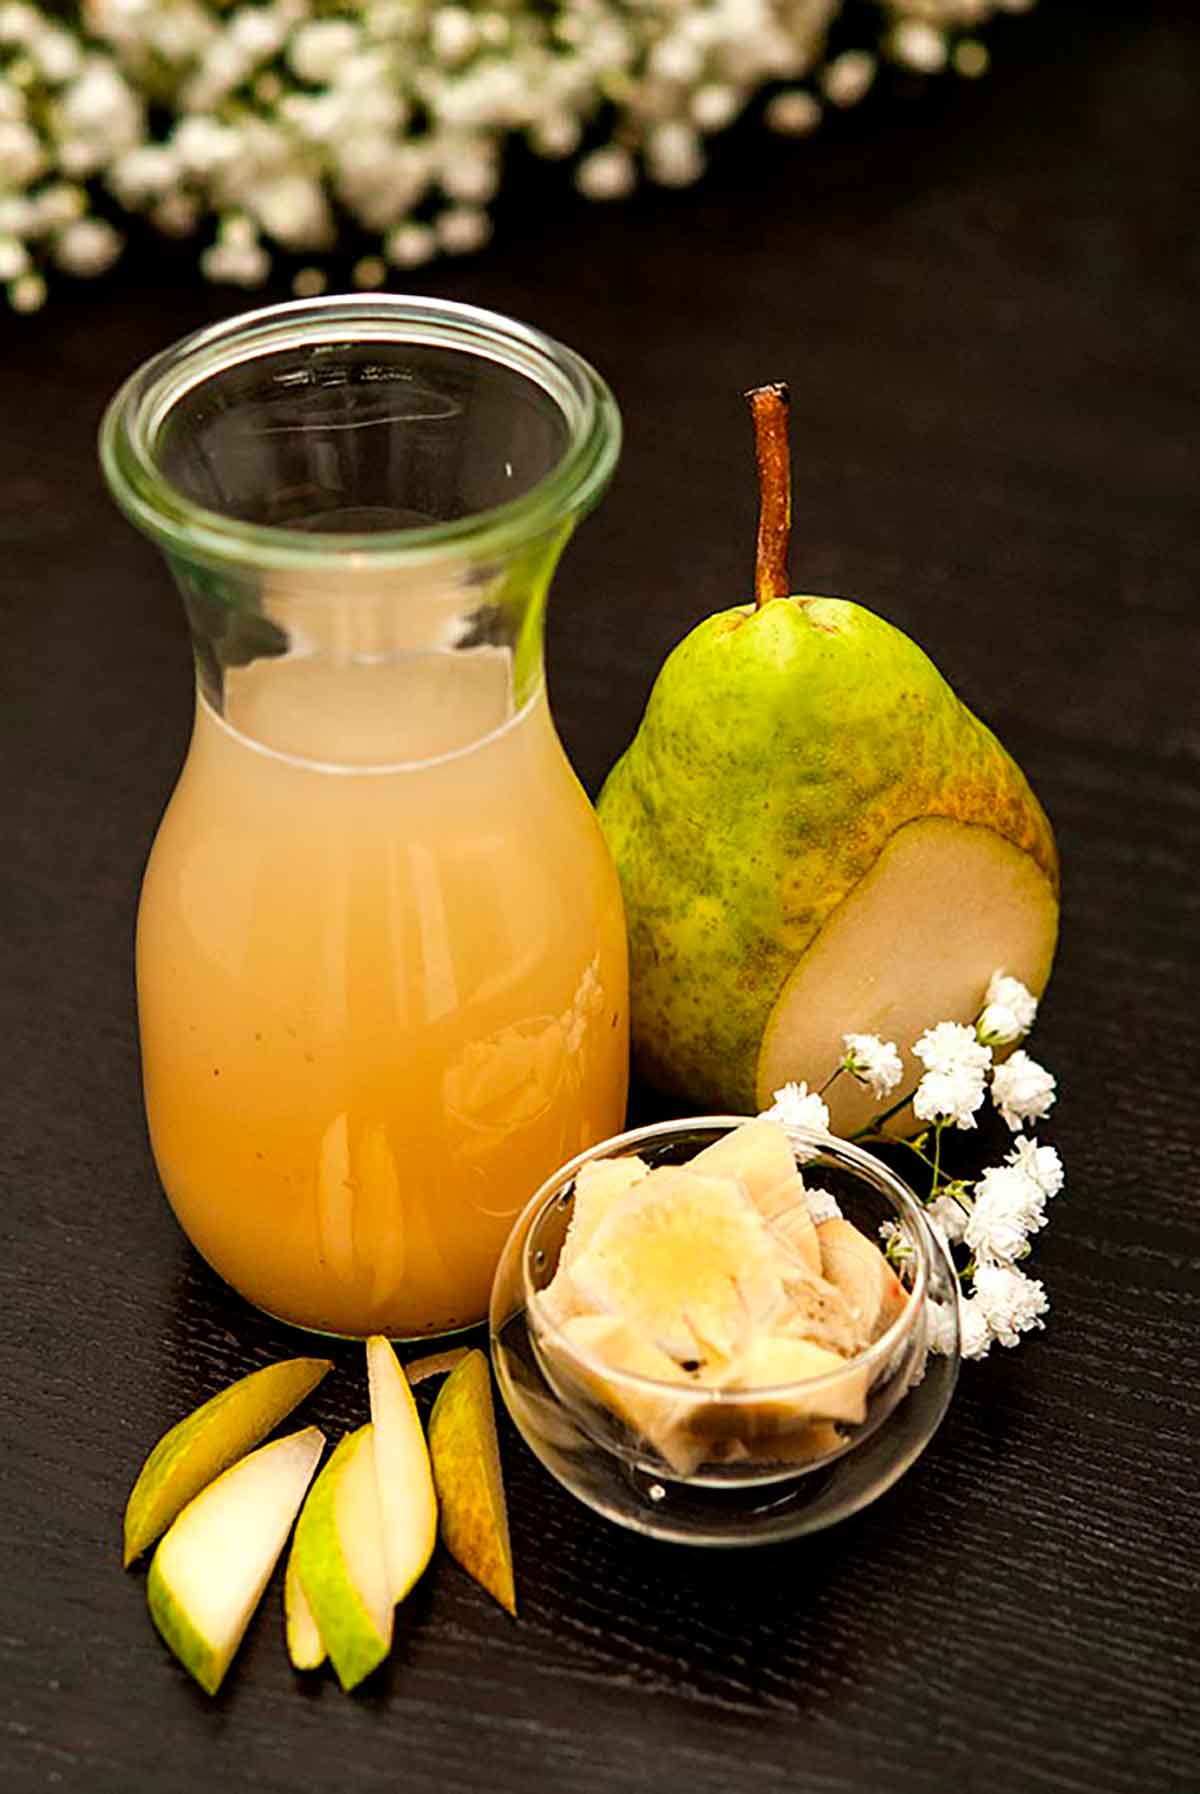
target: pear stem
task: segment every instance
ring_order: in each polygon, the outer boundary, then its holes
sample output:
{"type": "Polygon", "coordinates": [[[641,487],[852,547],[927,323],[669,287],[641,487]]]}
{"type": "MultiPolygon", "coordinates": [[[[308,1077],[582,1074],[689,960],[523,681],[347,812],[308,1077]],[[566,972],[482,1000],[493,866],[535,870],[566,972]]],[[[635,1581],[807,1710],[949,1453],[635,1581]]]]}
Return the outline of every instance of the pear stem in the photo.
{"type": "Polygon", "coordinates": [[[772,599],[789,596],[788,553],[791,519],[791,486],[789,432],[790,393],[786,383],[775,383],[753,388],[747,394],[754,426],[760,498],[755,571],[755,601],[758,609],[772,599]]]}

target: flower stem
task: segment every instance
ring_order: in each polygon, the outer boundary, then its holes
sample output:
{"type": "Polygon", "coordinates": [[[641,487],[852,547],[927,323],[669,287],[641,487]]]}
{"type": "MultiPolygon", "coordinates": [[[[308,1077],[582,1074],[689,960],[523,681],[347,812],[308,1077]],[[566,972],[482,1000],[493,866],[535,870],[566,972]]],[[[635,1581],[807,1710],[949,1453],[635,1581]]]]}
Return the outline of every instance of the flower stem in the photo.
{"type": "Polygon", "coordinates": [[[840,1063],[839,1064],[821,1086],[818,1095],[823,1098],[827,1092],[845,1068],[844,1064],[840,1063]]]}
{"type": "Polygon", "coordinates": [[[885,1124],[911,1102],[916,1090],[915,1085],[912,1090],[905,1094],[886,1110],[876,1116],[849,1137],[852,1142],[871,1138],[881,1131],[885,1124]]]}

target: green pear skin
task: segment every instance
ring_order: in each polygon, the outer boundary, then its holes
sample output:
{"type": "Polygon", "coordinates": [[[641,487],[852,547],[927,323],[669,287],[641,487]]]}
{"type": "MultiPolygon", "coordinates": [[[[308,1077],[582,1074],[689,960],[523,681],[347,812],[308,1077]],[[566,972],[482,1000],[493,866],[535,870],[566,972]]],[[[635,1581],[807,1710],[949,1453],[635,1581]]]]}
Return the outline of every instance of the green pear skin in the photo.
{"type": "Polygon", "coordinates": [[[388,1656],[392,1641],[392,1604],[385,1559],[373,1447],[373,1428],[368,1424],[343,1437],[315,1482],[297,1521],[293,1551],[297,1573],[313,1620],[343,1689],[350,1692],[388,1656]]]}
{"type": "MultiPolygon", "coordinates": [[[[993,734],[963,705],[927,656],[901,631],[863,607],[837,598],[792,597],[715,614],[698,625],[669,656],[658,676],[637,735],[605,783],[596,807],[620,874],[629,928],[634,1051],[643,1077],[704,1107],[752,1114],[764,1098],[758,1075],[761,1048],[783,989],[840,904],[868,877],[888,843],[908,824],[935,817],[988,832],[1027,858],[1045,895],[1031,977],[1048,978],[1057,922],[1058,860],[1051,826],[1021,771],[993,734]]],[[[820,1081],[834,1069],[829,1064],[787,1072],[820,1081]]],[[[838,1026],[850,1031],[863,1025],[849,1014],[838,1026]]]]}
{"type": "Polygon", "coordinates": [[[328,1359],[297,1358],[271,1364],[236,1381],[177,1423],[158,1442],[143,1465],[127,1503],[124,1520],[124,1564],[127,1568],[168,1526],[193,1497],[227,1467],[259,1443],[318,1385],[333,1365],[328,1359]]]}

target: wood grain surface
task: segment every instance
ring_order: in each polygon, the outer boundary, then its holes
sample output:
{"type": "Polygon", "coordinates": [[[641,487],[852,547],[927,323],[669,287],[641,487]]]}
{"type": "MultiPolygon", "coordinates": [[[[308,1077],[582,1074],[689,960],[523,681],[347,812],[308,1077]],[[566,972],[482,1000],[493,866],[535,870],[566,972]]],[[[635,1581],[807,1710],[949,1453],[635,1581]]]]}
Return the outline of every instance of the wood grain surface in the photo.
{"type": "MultiPolygon", "coordinates": [[[[520,315],[569,341],[605,371],[624,408],[628,443],[617,482],[562,564],[550,623],[549,682],[562,736],[591,791],[630,738],[660,658],[701,615],[749,596],[756,496],[744,388],[772,379],[791,382],[796,469],[793,575],[799,588],[855,595],[914,634],[1021,760],[1056,824],[1065,866],[1064,943],[1034,1049],[1063,1081],[1051,1128],[1070,1180],[1034,1260],[1054,1304],[1048,1331],[965,1372],[950,1417],[922,1462],[875,1508],[808,1543],[727,1557],[646,1544],[579,1509],[504,1432],[522,1614],[513,1624],[442,1558],[405,1608],[393,1660],[352,1700],[287,1668],[276,1578],[219,1700],[202,1696],[161,1647],[145,1615],[142,1574],[120,1572],[119,1515],[142,1455],[167,1424],[237,1374],[295,1348],[296,1339],[233,1298],[186,1246],[158,1189],[142,1127],[131,978],[133,911],[144,855],[185,746],[192,676],[181,614],[155,556],[114,512],[95,474],[94,431],[110,390],[144,356],[239,302],[196,281],[186,250],[144,245],[107,284],[63,288],[38,319],[0,322],[0,692],[2,696],[0,1074],[0,1790],[105,1794],[404,1790],[406,1794],[779,1794],[943,1790],[1162,1794],[1195,1786],[1197,1332],[1198,647],[1197,28],[1195,8],[1059,0],[998,28],[987,81],[889,87],[807,144],[769,140],[749,126],[717,146],[705,185],[612,208],[576,203],[555,171],[518,170],[492,250],[413,284],[520,315]]],[[[334,1431],[364,1416],[359,1354],[347,1347],[310,1413],[334,1431]]]]}

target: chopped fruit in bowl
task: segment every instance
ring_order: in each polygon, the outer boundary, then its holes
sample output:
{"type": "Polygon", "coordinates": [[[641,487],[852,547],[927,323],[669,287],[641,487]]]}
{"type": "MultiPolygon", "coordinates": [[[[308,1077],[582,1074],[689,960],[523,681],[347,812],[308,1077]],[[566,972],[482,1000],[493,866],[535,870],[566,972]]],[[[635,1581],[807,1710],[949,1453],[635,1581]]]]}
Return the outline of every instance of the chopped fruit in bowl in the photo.
{"type": "Polygon", "coordinates": [[[800,1134],[764,1118],[704,1118],[642,1129],[607,1142],[574,1161],[539,1191],[517,1224],[498,1270],[492,1304],[493,1355],[501,1391],[526,1441],[558,1479],[609,1517],[661,1536],[737,1544],[809,1530],[862,1505],[908,1467],[914,1421],[922,1447],[948,1402],[958,1360],[944,1358],[921,1401],[905,1400],[927,1377],[927,1305],[955,1303],[953,1269],[911,1193],[885,1165],[857,1147],[828,1136],[800,1134]],[[913,1246],[898,1276],[877,1243],[882,1223],[900,1223],[913,1246]],[[827,1495],[830,1480],[857,1485],[864,1478],[842,1470],[856,1458],[871,1465],[864,1488],[827,1495]]]}

